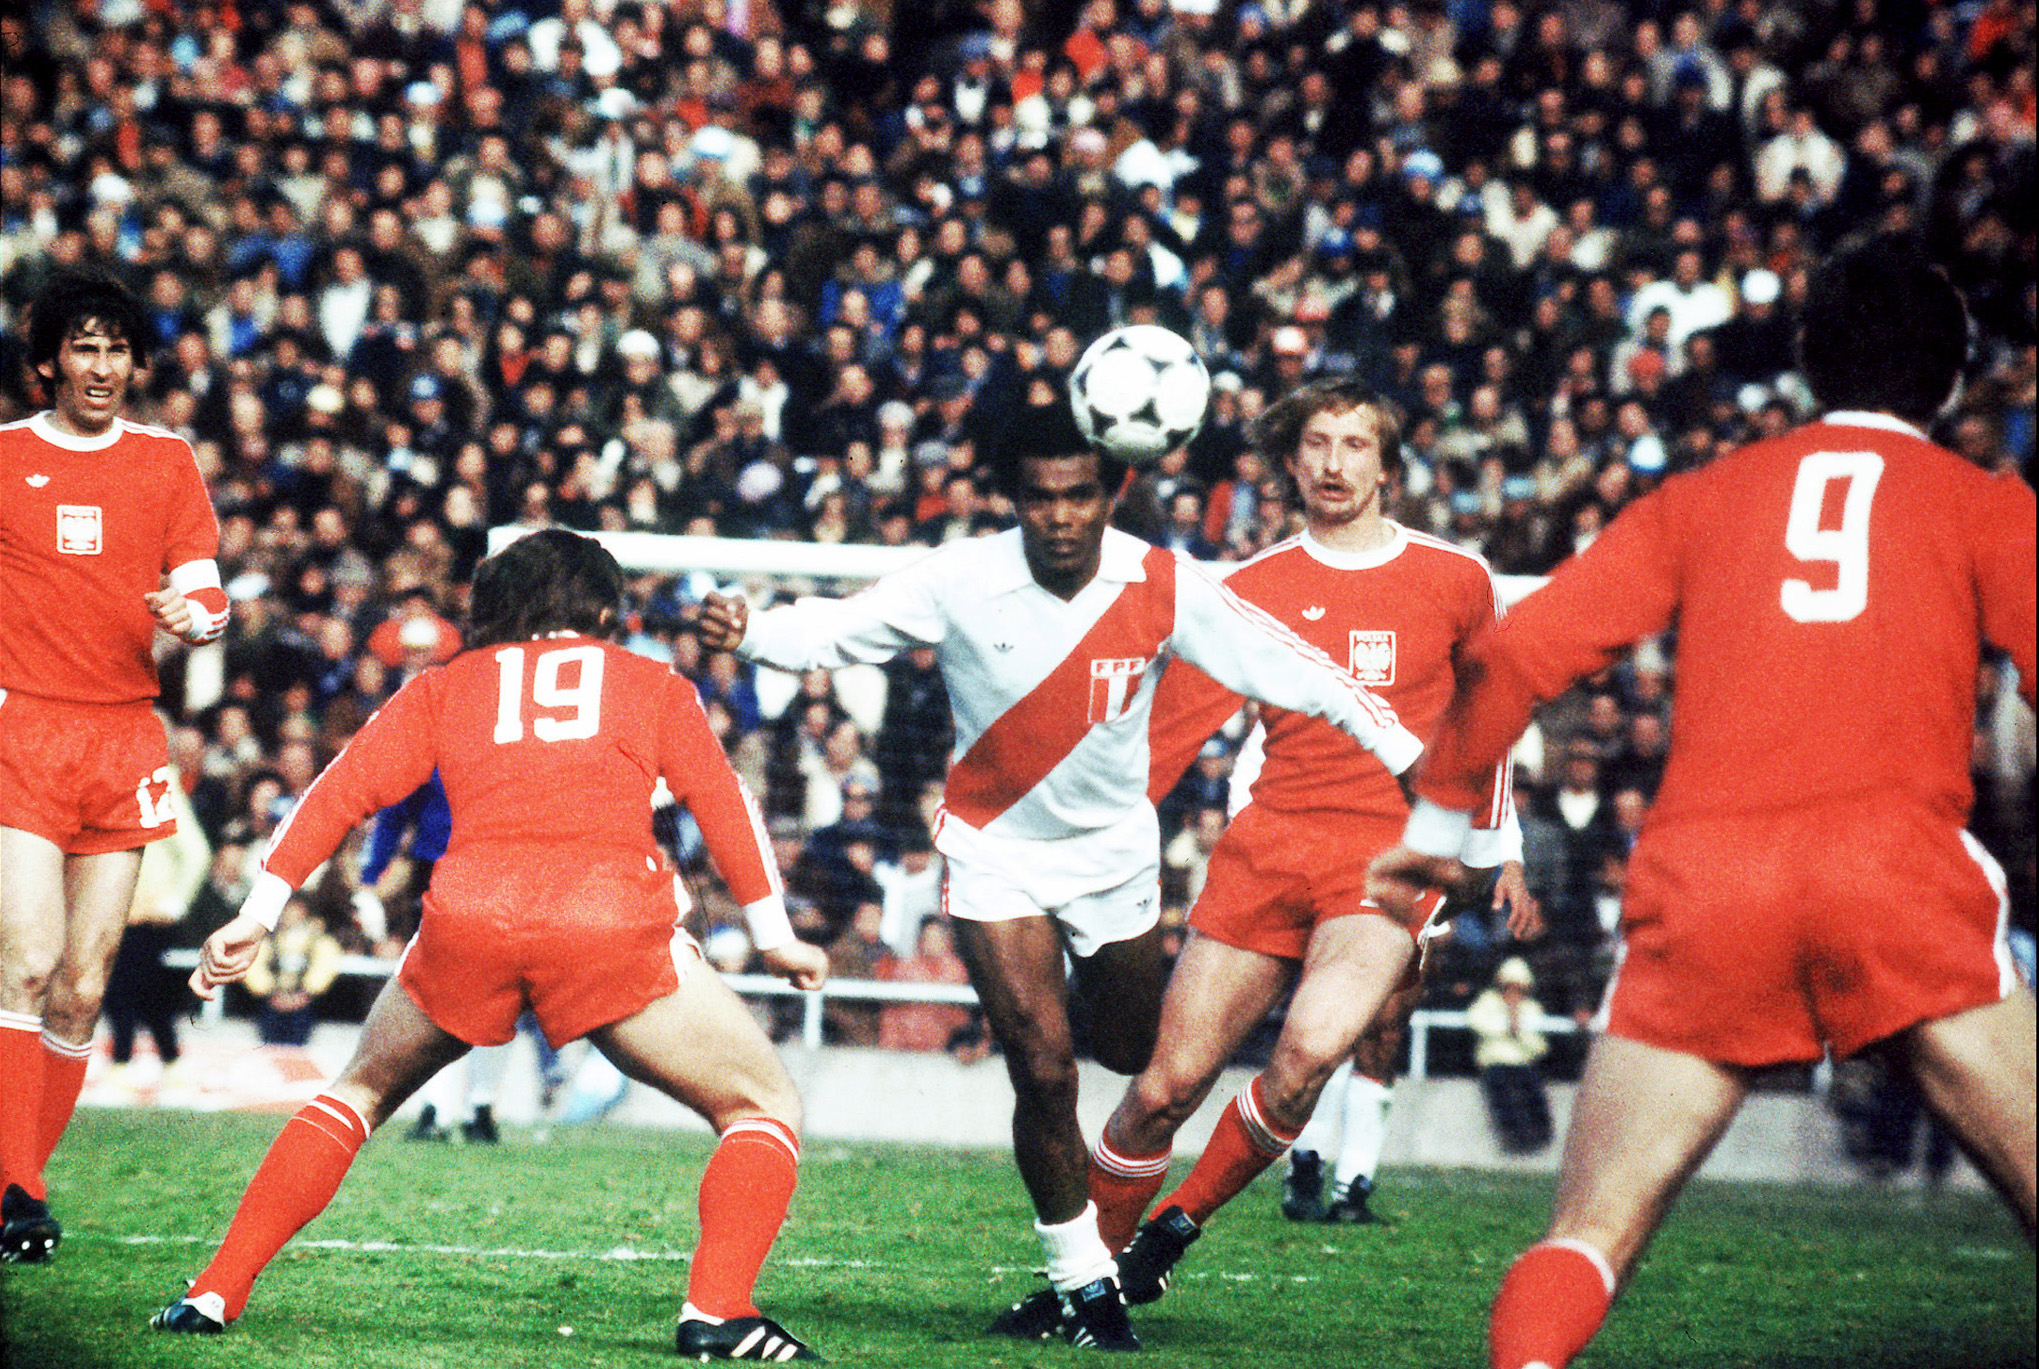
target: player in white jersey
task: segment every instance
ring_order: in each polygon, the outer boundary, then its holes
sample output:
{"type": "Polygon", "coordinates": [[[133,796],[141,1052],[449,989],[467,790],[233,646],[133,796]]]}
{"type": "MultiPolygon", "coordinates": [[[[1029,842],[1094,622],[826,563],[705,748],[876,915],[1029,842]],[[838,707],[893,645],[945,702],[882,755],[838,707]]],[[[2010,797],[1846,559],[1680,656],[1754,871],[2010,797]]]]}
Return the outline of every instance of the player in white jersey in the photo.
{"type": "Polygon", "coordinates": [[[1086,1185],[1086,1151],[1076,1118],[1076,1072],[1063,959],[1072,956],[1098,1060],[1118,1073],[1138,1073],[1152,1056],[1165,968],[1158,924],[1158,828],[1147,791],[1149,710],[1164,659],[1180,656],[1236,692],[1335,723],[1399,775],[1421,749],[1390,708],[1317,650],[1185,559],[1108,528],[1125,468],[1101,455],[1019,456],[1007,472],[1021,520],[1019,530],[950,545],[844,601],[808,600],[751,614],[742,601],[708,596],[700,623],[704,644],[787,670],[881,661],[917,645],[935,648],[954,712],[956,743],[934,841],[949,861],[944,901],[958,921],[959,945],[1015,1088],[1014,1158],[1032,1199],[1055,1298],[1044,1320],[998,1319],[992,1331],[1137,1350],[1125,1313],[1112,1253],[1101,1240],[1086,1185]]]}

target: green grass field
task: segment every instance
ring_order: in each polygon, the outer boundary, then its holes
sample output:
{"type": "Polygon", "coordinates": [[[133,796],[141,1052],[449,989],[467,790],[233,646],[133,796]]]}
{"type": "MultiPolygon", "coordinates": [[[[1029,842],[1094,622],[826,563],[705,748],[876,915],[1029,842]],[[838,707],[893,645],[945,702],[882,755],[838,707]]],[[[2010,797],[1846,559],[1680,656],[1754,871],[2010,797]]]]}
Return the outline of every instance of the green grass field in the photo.
{"type": "MultiPolygon", "coordinates": [[[[595,1127],[554,1132],[548,1143],[516,1130],[496,1149],[409,1145],[388,1134],[365,1149],[334,1205],[270,1266],[245,1317],[221,1339],[159,1337],[144,1322],[202,1265],[281,1118],[87,1110],[78,1117],[50,1176],[67,1237],[54,1264],[0,1273],[0,1360],[12,1369],[195,1365],[355,1369],[642,1366],[669,1360],[707,1139],[694,1135],[595,1127]]],[[[2009,1217],[1980,1195],[1700,1185],[1688,1197],[1582,1366],[1906,1369],[2034,1364],[2034,1259],[2009,1217]]],[[[1134,1316],[1156,1366],[1304,1365],[1428,1369],[1481,1364],[1484,1310],[1506,1261],[1536,1234],[1549,1206],[1551,1180],[1444,1171],[1389,1171],[1382,1184],[1391,1225],[1358,1229],[1293,1226],[1279,1219],[1272,1176],[1241,1197],[1185,1260],[1171,1295],[1134,1316]]],[[[759,1288],[763,1305],[839,1364],[937,1369],[1073,1365],[1088,1358],[1064,1345],[1022,1345],[978,1334],[998,1308],[1039,1286],[1022,1191],[1004,1155],[811,1143],[793,1216],[759,1288]]]]}

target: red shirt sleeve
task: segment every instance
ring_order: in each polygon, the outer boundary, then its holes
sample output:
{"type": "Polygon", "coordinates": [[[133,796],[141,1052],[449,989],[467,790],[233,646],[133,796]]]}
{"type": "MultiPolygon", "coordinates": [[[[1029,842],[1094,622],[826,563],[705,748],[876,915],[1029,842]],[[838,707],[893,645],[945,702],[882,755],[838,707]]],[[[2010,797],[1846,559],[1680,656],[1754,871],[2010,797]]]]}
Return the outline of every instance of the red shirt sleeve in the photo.
{"type": "Polygon", "coordinates": [[[2035,560],[2035,521],[2039,508],[2032,488],[2013,475],[2000,476],[2001,496],[1990,501],[1987,526],[1983,532],[1976,574],[1982,613],[1982,634],[1989,643],[2008,653],[2019,674],[2019,693],[2028,705],[2035,703],[2035,685],[2039,685],[2039,665],[2035,665],[2035,619],[2039,619],[2039,604],[2035,604],[2035,582],[2039,582],[2039,560],[2035,560]]]}
{"type": "Polygon", "coordinates": [[[659,770],[677,800],[695,816],[714,866],[740,905],[784,892],[762,817],[754,798],[731,767],[706,718],[694,686],[675,674],[665,679],[659,717],[659,770]]]}
{"type": "Polygon", "coordinates": [[[1147,798],[1157,803],[1172,790],[1205,743],[1242,705],[1244,697],[1226,688],[1185,660],[1171,659],[1156,690],[1149,721],[1150,772],[1147,798]]]}
{"type": "Polygon", "coordinates": [[[278,830],[263,861],[263,867],[297,888],[367,817],[403,799],[429,779],[436,763],[435,724],[444,674],[433,670],[410,681],[362,727],[339,755],[320,774],[278,830]]]}
{"type": "Polygon", "coordinates": [[[1534,709],[1578,680],[1607,666],[1635,641],[1667,628],[1676,610],[1678,585],[1674,508],[1669,499],[1675,483],[1629,506],[1583,554],[1560,566],[1549,582],[1516,605],[1506,618],[1476,634],[1460,658],[1458,688],[1419,771],[1417,792],[1439,805],[1460,811],[1481,811],[1491,796],[1496,768],[1527,725],[1534,709]]]}
{"type": "MultiPolygon", "coordinates": [[[[1481,807],[1471,810],[1475,830],[1498,830],[1507,825],[1513,818],[1512,738],[1509,747],[1490,769],[1481,807]]],[[[1481,633],[1490,631],[1504,617],[1498,590],[1489,571],[1480,576],[1485,591],[1477,611],[1454,651],[1454,673],[1461,671],[1466,645],[1481,633]]]]}
{"type": "Polygon", "coordinates": [[[216,558],[218,550],[219,526],[208,493],[189,446],[178,440],[181,460],[171,460],[169,503],[166,521],[161,569],[166,571],[189,562],[216,558]]]}

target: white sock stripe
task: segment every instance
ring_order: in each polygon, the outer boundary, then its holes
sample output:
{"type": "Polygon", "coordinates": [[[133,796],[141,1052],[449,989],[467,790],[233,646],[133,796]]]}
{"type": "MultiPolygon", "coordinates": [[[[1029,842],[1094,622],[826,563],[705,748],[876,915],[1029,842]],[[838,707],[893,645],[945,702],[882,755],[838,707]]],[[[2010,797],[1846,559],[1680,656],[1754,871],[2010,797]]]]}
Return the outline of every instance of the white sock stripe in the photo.
{"type": "Polygon", "coordinates": [[[763,1135],[779,1143],[797,1163],[800,1157],[800,1147],[797,1137],[784,1124],[770,1118],[752,1118],[738,1121],[727,1127],[719,1138],[725,1141],[738,1134],[746,1132],[763,1135]]]}
{"type": "Polygon", "coordinates": [[[1093,1148],[1092,1158],[1101,1170],[1117,1178],[1128,1179],[1150,1178],[1167,1173],[1172,1161],[1172,1147],[1153,1157],[1127,1157],[1110,1146],[1101,1134],[1093,1148]]]}
{"type": "Polygon", "coordinates": [[[17,1030],[41,1034],[44,1025],[40,1016],[9,1011],[0,1011],[0,1029],[17,1030]]]}
{"type": "Polygon", "coordinates": [[[1595,1247],[1583,1241],[1572,1238],[1554,1238],[1541,1243],[1547,1246],[1572,1251],[1581,1255],[1590,1261],[1601,1276],[1608,1296],[1612,1298],[1616,1290],[1616,1277],[1605,1254],[1595,1247]]]}
{"type": "Polygon", "coordinates": [[[1284,1135],[1274,1130],[1261,1108],[1256,1095],[1258,1076],[1235,1096],[1242,1122],[1252,1143],[1265,1154],[1278,1157],[1288,1149],[1295,1139],[1294,1135],[1284,1135]]]}
{"type": "Polygon", "coordinates": [[[328,1094],[321,1094],[308,1103],[307,1108],[317,1108],[332,1116],[360,1140],[364,1142],[370,1131],[365,1119],[346,1101],[328,1094]]]}
{"type": "Polygon", "coordinates": [[[91,1040],[78,1044],[70,1043],[52,1035],[45,1029],[40,1032],[41,1044],[47,1053],[71,1060],[88,1060],[94,1051],[91,1040]]]}

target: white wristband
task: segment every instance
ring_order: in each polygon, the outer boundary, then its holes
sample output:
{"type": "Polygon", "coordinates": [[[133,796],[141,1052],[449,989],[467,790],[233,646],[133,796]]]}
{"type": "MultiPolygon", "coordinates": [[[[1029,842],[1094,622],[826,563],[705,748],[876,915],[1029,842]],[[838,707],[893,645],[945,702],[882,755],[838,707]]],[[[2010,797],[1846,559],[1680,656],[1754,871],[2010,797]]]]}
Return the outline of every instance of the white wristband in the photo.
{"type": "Polygon", "coordinates": [[[1408,771],[1420,757],[1423,748],[1420,740],[1404,726],[1398,725],[1382,733],[1369,748],[1391,773],[1399,776],[1408,771]]]}
{"type": "Polygon", "coordinates": [[[1420,797],[1412,807],[1403,837],[1403,844],[1425,855],[1450,859],[1460,859],[1471,832],[1471,816],[1467,813],[1444,808],[1420,797]]]}
{"type": "Polygon", "coordinates": [[[1512,819],[1506,826],[1495,829],[1472,828],[1462,857],[1466,865],[1476,868],[1493,868],[1511,861],[1520,862],[1523,858],[1523,840],[1519,822],[1512,819]]]}
{"type": "Polygon", "coordinates": [[[281,912],[295,892],[294,888],[281,877],[265,870],[257,876],[239,911],[239,915],[254,918],[267,930],[273,931],[279,921],[281,912]]]}
{"type": "Polygon", "coordinates": [[[796,939],[782,895],[772,894],[742,907],[753,945],[761,953],[790,943],[796,939]]]}

